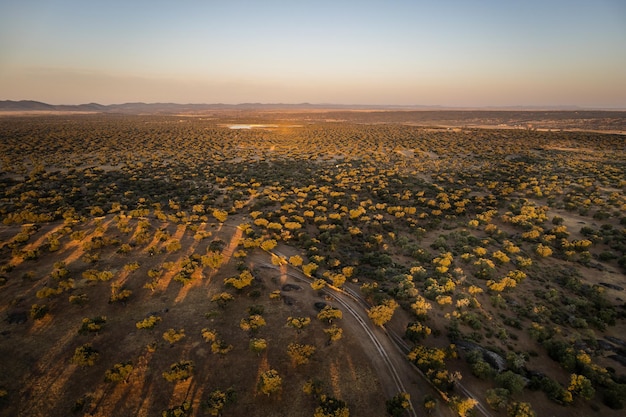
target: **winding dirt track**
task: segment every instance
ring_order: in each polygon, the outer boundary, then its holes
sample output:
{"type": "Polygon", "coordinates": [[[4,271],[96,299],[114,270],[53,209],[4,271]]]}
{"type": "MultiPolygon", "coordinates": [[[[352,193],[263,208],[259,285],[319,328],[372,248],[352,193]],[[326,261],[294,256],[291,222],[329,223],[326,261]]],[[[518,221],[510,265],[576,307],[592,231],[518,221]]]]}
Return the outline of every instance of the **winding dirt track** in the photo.
{"type": "MultiPolygon", "coordinates": [[[[368,335],[373,344],[388,368],[389,373],[393,378],[397,392],[408,392],[408,391],[398,373],[390,356],[379,340],[372,327],[371,322],[363,318],[363,312],[356,310],[340,297],[335,294],[331,294],[327,291],[331,296],[349,312],[352,316],[356,318],[359,323],[368,335]]],[[[412,416],[417,417],[414,404],[411,404],[412,408],[409,412],[412,416]]]]}
{"type": "MultiPolygon", "coordinates": [[[[480,398],[475,395],[464,385],[458,380],[455,384],[459,391],[469,398],[472,398],[477,401],[475,408],[482,415],[486,417],[492,417],[492,415],[488,408],[484,405],[480,398]]],[[[394,343],[399,350],[405,355],[410,352],[411,348],[401,336],[391,330],[385,329],[385,331],[388,336],[394,343]]],[[[364,308],[368,309],[368,303],[359,293],[347,287],[344,288],[339,290],[337,290],[347,294],[356,301],[364,308]]],[[[432,385],[425,375],[417,367],[413,366],[414,370],[426,381],[432,386],[432,385]]],[[[438,389],[433,386],[433,389],[437,390],[438,389]]]]}
{"type": "MultiPolygon", "coordinates": [[[[421,409],[421,399],[425,396],[434,392],[429,382],[406,358],[405,354],[385,329],[374,325],[367,315],[367,304],[359,296],[355,297],[354,291],[330,287],[321,290],[344,308],[346,313],[355,319],[358,324],[357,328],[352,330],[359,332],[364,332],[374,348],[375,353],[371,359],[381,373],[380,377],[387,396],[391,397],[400,392],[405,392],[410,394],[411,409],[408,415],[415,417],[422,415],[415,410],[421,409]]],[[[286,275],[299,281],[310,284],[311,279],[305,276],[297,269],[290,268],[286,275]]],[[[439,406],[435,411],[434,415],[441,417],[455,416],[448,406],[439,406]]],[[[264,263],[263,267],[278,269],[275,265],[264,263]]]]}
{"type": "MultiPolygon", "coordinates": [[[[395,386],[395,393],[402,392],[408,392],[411,396],[411,407],[410,416],[417,417],[416,406],[416,399],[421,398],[430,393],[424,385],[432,387],[432,390],[438,391],[421,371],[406,359],[406,355],[411,349],[401,336],[392,331],[375,326],[367,316],[367,309],[370,307],[365,299],[357,292],[348,287],[338,288],[327,286],[322,292],[331,297],[344,308],[346,312],[355,318],[367,335],[384,363],[388,374],[395,386]],[[414,379],[409,377],[417,374],[421,377],[423,385],[417,384],[414,379]]],[[[455,387],[464,395],[477,401],[475,408],[483,417],[492,417],[492,414],[481,400],[458,380],[455,387]]],[[[311,280],[303,275],[297,269],[292,272],[287,272],[287,275],[295,279],[309,284],[311,280]]],[[[437,407],[437,416],[454,415],[451,409],[447,407],[437,407]]],[[[262,266],[278,269],[275,265],[267,263],[262,266]]],[[[392,397],[394,393],[387,393],[392,397]]]]}

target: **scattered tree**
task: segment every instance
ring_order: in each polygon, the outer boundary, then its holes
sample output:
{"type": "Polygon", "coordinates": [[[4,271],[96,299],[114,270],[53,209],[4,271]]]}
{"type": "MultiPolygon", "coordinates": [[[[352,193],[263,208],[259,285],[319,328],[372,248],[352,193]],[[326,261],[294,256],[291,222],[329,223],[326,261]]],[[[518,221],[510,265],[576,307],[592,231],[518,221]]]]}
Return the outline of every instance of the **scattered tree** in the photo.
{"type": "Polygon", "coordinates": [[[261,374],[259,379],[258,388],[262,393],[268,396],[277,392],[282,389],[282,379],[279,375],[277,371],[273,369],[269,369],[261,374]]]}
{"type": "Polygon", "coordinates": [[[396,301],[392,299],[387,299],[381,304],[373,307],[368,311],[368,315],[372,321],[375,325],[383,327],[392,317],[398,305],[396,301]]]}
{"type": "Polygon", "coordinates": [[[99,352],[93,348],[91,344],[88,343],[83,345],[76,348],[73,356],[70,362],[82,367],[93,366],[98,358],[99,356],[99,352]]]}
{"type": "Polygon", "coordinates": [[[386,401],[386,410],[388,415],[394,417],[399,417],[403,415],[407,410],[411,410],[410,395],[405,392],[401,392],[386,401]]]}
{"type": "Polygon", "coordinates": [[[299,333],[306,327],[310,324],[311,320],[309,317],[288,317],[287,321],[286,326],[291,327],[297,330],[297,333],[299,333]]]}
{"type": "Polygon", "coordinates": [[[254,338],[250,340],[249,345],[250,350],[258,354],[263,351],[267,349],[267,342],[265,339],[261,338],[254,338]]]}
{"type": "Polygon", "coordinates": [[[317,318],[330,324],[335,320],[342,318],[342,314],[341,310],[332,307],[327,305],[318,313],[317,318]]]}
{"type": "Polygon", "coordinates": [[[193,361],[185,360],[187,361],[182,360],[172,364],[170,367],[169,371],[165,371],[162,375],[166,380],[170,382],[181,381],[185,380],[191,377],[194,369],[194,365],[193,361]]]}
{"type": "Polygon", "coordinates": [[[183,328],[178,331],[175,330],[171,328],[164,332],[163,335],[163,339],[170,343],[172,345],[177,342],[181,340],[185,337],[185,333],[183,328]]]}
{"type": "Polygon", "coordinates": [[[314,417],[349,417],[349,409],[344,401],[331,397],[324,395],[320,396],[320,402],[314,413],[314,417]]]}
{"type": "Polygon", "coordinates": [[[141,321],[136,323],[136,327],[139,329],[151,329],[155,327],[161,320],[161,317],[153,315],[151,315],[145,319],[141,321]]]}
{"type": "Polygon", "coordinates": [[[311,356],[315,353],[316,349],[313,345],[305,345],[294,343],[290,343],[287,348],[287,352],[290,357],[295,365],[300,365],[308,363],[311,356]]]}
{"type": "Polygon", "coordinates": [[[112,368],[106,371],[105,376],[105,381],[110,382],[128,382],[128,379],[134,368],[133,367],[132,362],[126,362],[124,363],[119,363],[115,364],[112,368]]]}

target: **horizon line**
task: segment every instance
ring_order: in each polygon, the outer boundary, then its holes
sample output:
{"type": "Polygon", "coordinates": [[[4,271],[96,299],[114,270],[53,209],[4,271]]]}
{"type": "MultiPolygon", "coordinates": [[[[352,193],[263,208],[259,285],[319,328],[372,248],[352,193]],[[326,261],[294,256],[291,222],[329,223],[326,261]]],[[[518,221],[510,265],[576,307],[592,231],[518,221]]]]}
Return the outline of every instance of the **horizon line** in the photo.
{"type": "MultiPolygon", "coordinates": [[[[248,102],[230,103],[216,102],[212,103],[204,102],[186,102],[162,101],[152,102],[134,101],[106,104],[102,104],[94,101],[86,103],[70,104],[65,103],[59,104],[54,104],[42,101],[30,99],[15,100],[0,100],[1,103],[25,104],[29,103],[53,107],[72,107],[95,106],[106,108],[134,105],[155,106],[221,106],[225,107],[264,106],[304,107],[308,106],[320,109],[331,109],[335,108],[352,109],[366,108],[371,109],[386,109],[384,108],[427,110],[485,110],[532,110],[539,111],[543,110],[552,111],[626,111],[626,107],[567,105],[563,104],[547,105],[522,104],[516,105],[469,105],[463,106],[439,104],[355,104],[296,102],[287,103],[283,102],[248,102]]],[[[0,110],[4,110],[0,105],[0,110]]]]}

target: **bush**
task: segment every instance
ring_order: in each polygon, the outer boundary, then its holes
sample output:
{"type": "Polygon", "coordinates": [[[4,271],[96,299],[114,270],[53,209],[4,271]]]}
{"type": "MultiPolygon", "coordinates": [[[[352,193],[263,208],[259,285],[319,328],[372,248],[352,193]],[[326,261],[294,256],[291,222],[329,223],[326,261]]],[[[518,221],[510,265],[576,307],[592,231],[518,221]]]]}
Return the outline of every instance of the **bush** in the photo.
{"type": "Polygon", "coordinates": [[[314,417],[349,417],[349,410],[345,402],[341,400],[331,397],[327,397],[326,395],[322,395],[320,399],[320,405],[315,409],[314,417]]]}
{"type": "Polygon", "coordinates": [[[105,382],[119,382],[126,381],[133,369],[133,366],[131,362],[126,362],[124,363],[119,363],[115,364],[112,368],[106,371],[105,376],[105,382]]]}
{"type": "Polygon", "coordinates": [[[30,316],[33,320],[37,320],[43,318],[48,311],[49,310],[47,305],[43,305],[33,304],[30,311],[30,316]]]}
{"type": "Polygon", "coordinates": [[[572,399],[570,394],[562,385],[548,377],[543,377],[540,381],[540,386],[541,390],[545,392],[548,397],[553,401],[559,404],[565,404],[570,403],[572,399]]]}
{"type": "Polygon", "coordinates": [[[177,333],[174,329],[168,329],[167,331],[163,333],[163,339],[172,344],[183,339],[185,335],[184,329],[180,329],[177,333]]]}
{"type": "Polygon", "coordinates": [[[141,321],[136,323],[136,327],[139,329],[151,329],[155,327],[157,323],[161,321],[161,317],[153,315],[150,315],[149,317],[141,321]]]}
{"type": "Polygon", "coordinates": [[[191,361],[179,361],[179,362],[172,364],[169,371],[163,372],[162,376],[169,382],[180,381],[190,378],[194,369],[194,363],[191,361]]]}
{"type": "Polygon", "coordinates": [[[535,417],[536,415],[532,409],[530,404],[525,402],[515,402],[510,404],[507,410],[507,417],[535,417]]]}
{"type": "Polygon", "coordinates": [[[624,408],[624,403],[626,400],[626,384],[618,384],[612,383],[609,387],[603,390],[602,394],[602,398],[603,404],[612,409],[619,410],[624,408]]]}
{"type": "Polygon", "coordinates": [[[488,404],[492,409],[497,410],[505,409],[507,405],[510,396],[510,392],[506,389],[502,388],[498,388],[492,389],[487,390],[486,395],[486,400],[488,404]]]}
{"type": "Polygon", "coordinates": [[[106,316],[98,316],[91,319],[87,318],[83,318],[81,327],[78,333],[83,334],[91,332],[99,332],[102,328],[102,327],[106,322],[106,316]]]}
{"type": "Polygon", "coordinates": [[[93,366],[98,358],[99,356],[99,352],[93,348],[91,344],[85,344],[76,348],[73,356],[71,359],[71,363],[75,364],[82,367],[93,366]]]}
{"type": "Polygon", "coordinates": [[[495,371],[485,360],[479,360],[471,364],[471,368],[472,374],[481,379],[490,379],[495,375],[495,371]]]}
{"type": "Polygon", "coordinates": [[[497,375],[495,379],[497,384],[501,387],[509,391],[512,395],[518,394],[522,392],[526,384],[525,379],[521,376],[511,371],[505,371],[498,375],[497,375]]]}
{"type": "Polygon", "coordinates": [[[168,409],[162,412],[162,417],[185,417],[192,414],[190,413],[193,411],[191,403],[188,401],[184,401],[182,404],[168,409]]]}

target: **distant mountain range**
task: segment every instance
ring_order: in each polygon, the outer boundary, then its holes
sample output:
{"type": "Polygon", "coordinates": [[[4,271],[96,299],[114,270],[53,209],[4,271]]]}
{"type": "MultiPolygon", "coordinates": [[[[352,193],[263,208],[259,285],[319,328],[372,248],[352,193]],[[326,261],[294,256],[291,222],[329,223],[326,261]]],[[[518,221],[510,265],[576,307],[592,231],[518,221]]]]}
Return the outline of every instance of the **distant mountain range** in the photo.
{"type": "Polygon", "coordinates": [[[8,111],[21,112],[25,111],[58,112],[95,112],[118,113],[163,113],[167,114],[224,110],[319,110],[323,109],[336,110],[345,110],[349,109],[360,110],[376,110],[387,109],[391,110],[412,109],[438,109],[438,106],[389,106],[355,105],[315,104],[306,103],[292,104],[275,103],[271,104],[260,103],[224,104],[220,103],[214,104],[188,104],[166,103],[144,103],[140,102],[106,105],[95,103],[72,105],[55,105],[29,100],[16,101],[6,100],[0,102],[0,111],[8,111]]]}
{"type": "Polygon", "coordinates": [[[72,105],[54,105],[37,101],[27,100],[14,101],[10,100],[0,100],[0,112],[86,112],[109,113],[148,114],[200,113],[209,111],[232,110],[238,111],[263,110],[269,111],[276,110],[419,110],[494,110],[507,111],[568,110],[575,111],[583,109],[575,106],[521,106],[470,108],[417,105],[410,106],[394,105],[348,105],[326,104],[312,104],[308,103],[290,104],[277,103],[271,104],[259,103],[225,104],[220,103],[214,104],[188,104],[166,103],[144,103],[140,102],[106,105],[95,103],[72,105]]]}

